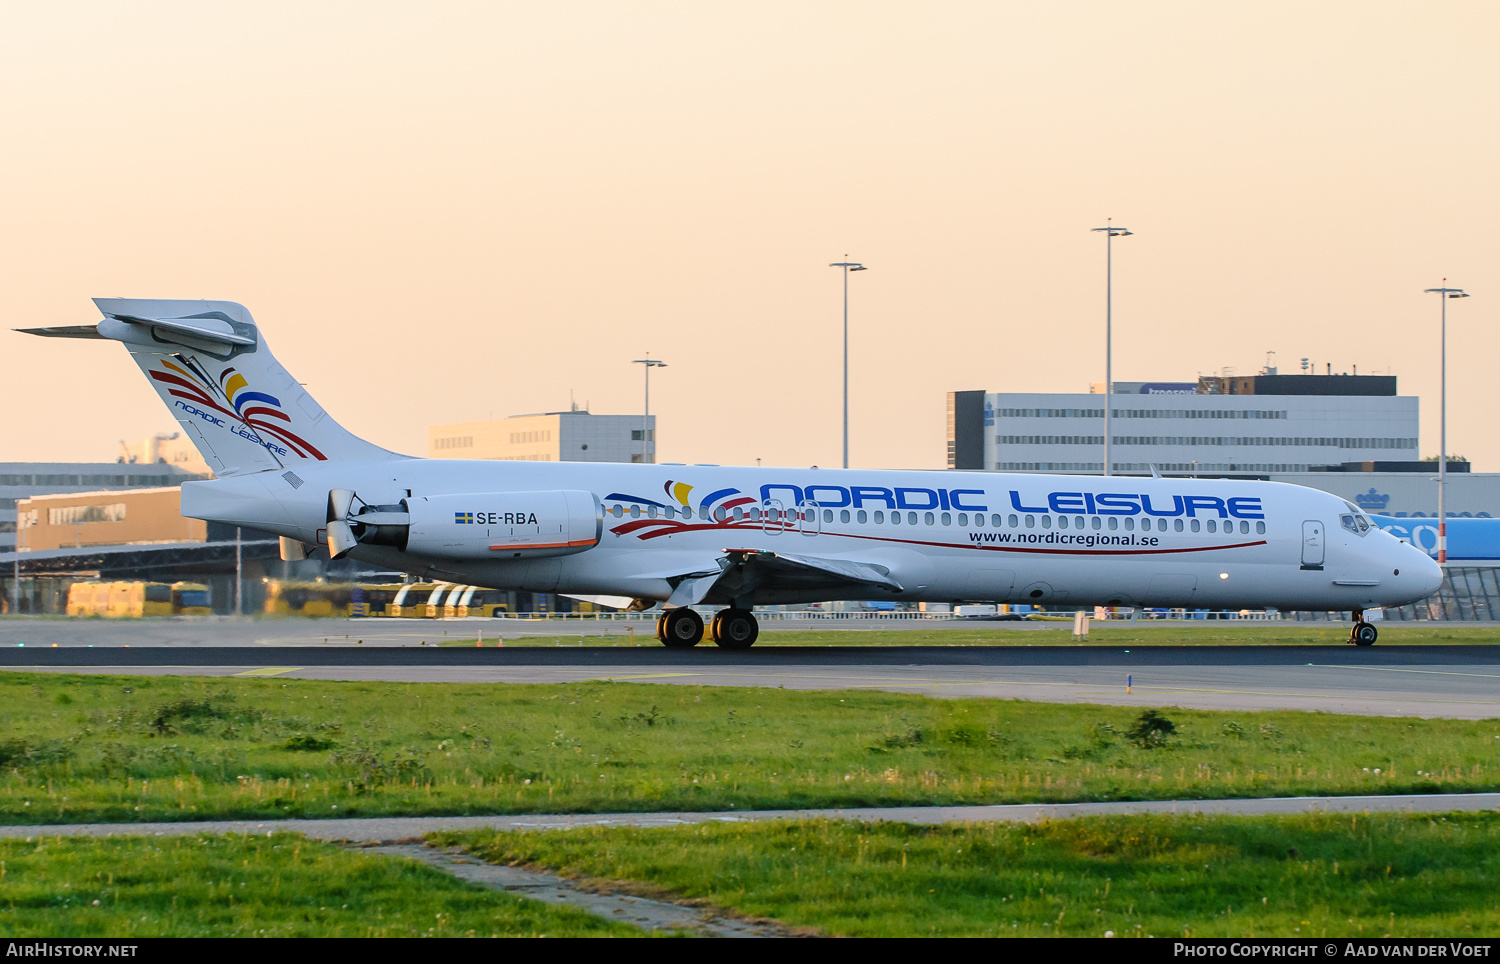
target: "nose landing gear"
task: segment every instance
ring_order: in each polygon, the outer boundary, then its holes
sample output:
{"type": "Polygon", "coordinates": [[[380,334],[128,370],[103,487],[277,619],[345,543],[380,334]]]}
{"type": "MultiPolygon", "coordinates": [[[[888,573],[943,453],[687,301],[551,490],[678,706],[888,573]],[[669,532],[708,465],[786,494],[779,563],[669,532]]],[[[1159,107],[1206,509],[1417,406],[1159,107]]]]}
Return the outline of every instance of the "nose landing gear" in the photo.
{"type": "Polygon", "coordinates": [[[1365,647],[1373,645],[1378,637],[1378,631],[1371,623],[1364,621],[1364,611],[1360,609],[1351,612],[1354,623],[1351,633],[1350,641],[1353,645],[1365,647]]]}

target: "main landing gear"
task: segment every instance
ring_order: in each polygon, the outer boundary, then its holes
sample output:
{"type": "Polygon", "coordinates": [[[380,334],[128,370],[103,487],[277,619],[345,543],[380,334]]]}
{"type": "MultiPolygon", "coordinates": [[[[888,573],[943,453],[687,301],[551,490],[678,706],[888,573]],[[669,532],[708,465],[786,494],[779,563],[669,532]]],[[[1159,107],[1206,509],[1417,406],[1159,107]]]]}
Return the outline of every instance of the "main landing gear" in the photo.
{"type": "Polygon", "coordinates": [[[1351,616],[1355,622],[1351,632],[1350,643],[1359,646],[1365,647],[1373,645],[1378,637],[1378,631],[1371,623],[1364,621],[1364,610],[1352,610],[1351,616]]]}
{"type": "Polygon", "coordinates": [[[684,649],[694,647],[702,640],[704,628],[701,617],[692,609],[686,607],[665,611],[657,620],[657,637],[667,648],[684,649]]]}
{"type": "Polygon", "coordinates": [[[714,616],[711,625],[711,634],[715,643],[722,648],[741,650],[750,648],[758,637],[758,622],[749,609],[730,608],[721,611],[714,616]]]}
{"type": "MultiPolygon", "coordinates": [[[[749,609],[728,608],[714,615],[710,628],[710,636],[718,646],[729,649],[748,649],[758,638],[758,622],[749,609]]],[[[702,620],[694,610],[685,607],[666,611],[658,618],[656,629],[658,639],[668,648],[692,648],[703,639],[704,627],[702,620]]]]}

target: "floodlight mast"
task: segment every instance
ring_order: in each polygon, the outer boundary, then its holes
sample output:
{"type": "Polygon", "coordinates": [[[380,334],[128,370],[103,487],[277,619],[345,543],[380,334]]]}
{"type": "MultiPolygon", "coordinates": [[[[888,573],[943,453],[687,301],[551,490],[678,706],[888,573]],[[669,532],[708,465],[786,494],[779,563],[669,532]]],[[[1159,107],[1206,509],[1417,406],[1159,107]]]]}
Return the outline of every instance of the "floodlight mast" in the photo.
{"type": "Polygon", "coordinates": [[[868,270],[862,263],[846,261],[832,264],[828,266],[841,268],[843,276],[843,454],[842,465],[845,469],[849,468],[849,430],[848,375],[848,277],[850,272],[868,270]]]}
{"type": "Polygon", "coordinates": [[[1440,295],[1441,309],[1440,338],[1440,450],[1438,468],[1438,561],[1440,566],[1446,565],[1446,520],[1445,499],[1447,454],[1446,443],[1446,300],[1470,297],[1461,288],[1448,288],[1444,277],[1442,287],[1425,289],[1423,293],[1436,293],[1440,295]]]}
{"type": "Polygon", "coordinates": [[[647,464],[654,461],[650,447],[649,404],[649,374],[651,369],[655,367],[667,367],[667,363],[657,359],[650,359],[648,351],[647,358],[635,360],[631,362],[644,365],[645,380],[642,440],[643,445],[641,462],[647,464]]]}
{"type": "Polygon", "coordinates": [[[1112,219],[1107,219],[1107,226],[1100,228],[1090,229],[1095,232],[1104,232],[1106,236],[1106,374],[1104,389],[1104,476],[1112,476],[1111,453],[1111,396],[1113,391],[1112,368],[1112,238],[1129,236],[1133,233],[1127,229],[1111,225],[1112,219]]]}

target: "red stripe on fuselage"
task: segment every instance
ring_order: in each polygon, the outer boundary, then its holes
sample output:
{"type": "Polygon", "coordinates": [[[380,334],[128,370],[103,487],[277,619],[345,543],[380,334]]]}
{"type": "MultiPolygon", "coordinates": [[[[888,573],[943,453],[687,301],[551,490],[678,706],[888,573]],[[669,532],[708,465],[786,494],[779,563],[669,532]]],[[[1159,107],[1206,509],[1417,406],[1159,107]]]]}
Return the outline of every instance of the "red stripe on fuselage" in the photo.
{"type": "MultiPolygon", "coordinates": [[[[1072,549],[1037,546],[958,544],[824,531],[817,534],[826,536],[907,545],[927,546],[936,548],[1060,555],[1098,556],[1177,554],[1246,548],[1268,545],[1267,539],[1244,543],[1174,548],[1072,549]]],[[[641,534],[637,537],[646,540],[689,531],[759,529],[761,524],[745,520],[738,522],[691,524],[659,519],[638,519],[610,529],[616,535],[625,535],[644,528],[653,527],[657,530],[641,534]]],[[[780,531],[791,532],[798,531],[789,527],[780,531]]]]}

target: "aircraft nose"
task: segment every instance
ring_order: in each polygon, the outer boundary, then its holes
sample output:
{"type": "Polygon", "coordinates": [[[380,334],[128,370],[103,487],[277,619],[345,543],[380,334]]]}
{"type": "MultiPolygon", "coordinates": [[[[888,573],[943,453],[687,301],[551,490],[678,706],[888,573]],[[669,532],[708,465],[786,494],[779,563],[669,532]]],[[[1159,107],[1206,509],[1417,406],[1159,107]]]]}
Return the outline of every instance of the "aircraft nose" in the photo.
{"type": "Polygon", "coordinates": [[[1421,589],[1423,598],[1436,593],[1442,585],[1444,576],[1441,566],[1427,554],[1408,546],[1409,558],[1406,564],[1411,567],[1409,571],[1413,574],[1416,585],[1421,589]]]}

